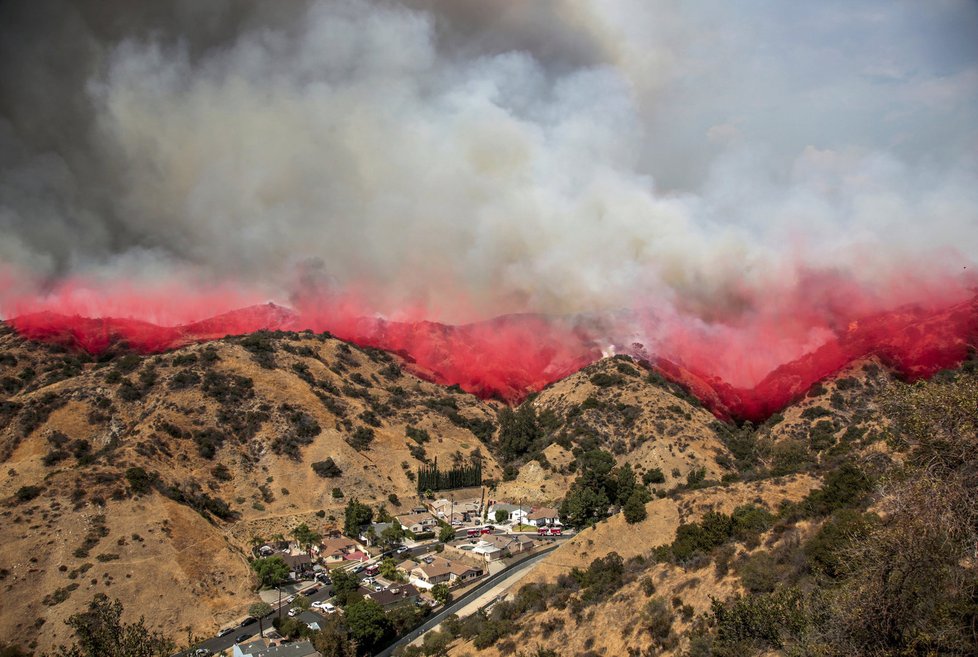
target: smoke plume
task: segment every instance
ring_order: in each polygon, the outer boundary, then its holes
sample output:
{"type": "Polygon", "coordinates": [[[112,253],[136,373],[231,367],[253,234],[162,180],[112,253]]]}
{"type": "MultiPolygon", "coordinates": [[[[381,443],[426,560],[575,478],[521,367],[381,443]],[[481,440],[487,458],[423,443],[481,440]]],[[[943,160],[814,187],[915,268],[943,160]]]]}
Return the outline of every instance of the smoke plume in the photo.
{"type": "Polygon", "coordinates": [[[204,0],[156,3],[51,0],[0,4],[0,315],[9,317],[44,310],[94,317],[128,317],[170,326],[268,299],[294,307],[319,329],[346,326],[362,317],[466,323],[513,313],[568,317],[589,327],[587,348],[566,363],[591,358],[592,350],[632,348],[746,389],[779,367],[840,339],[853,322],[913,304],[937,313],[972,297],[978,232],[978,6],[965,0],[806,4],[588,0],[516,3],[505,0],[329,0],[296,2],[204,0]]]}

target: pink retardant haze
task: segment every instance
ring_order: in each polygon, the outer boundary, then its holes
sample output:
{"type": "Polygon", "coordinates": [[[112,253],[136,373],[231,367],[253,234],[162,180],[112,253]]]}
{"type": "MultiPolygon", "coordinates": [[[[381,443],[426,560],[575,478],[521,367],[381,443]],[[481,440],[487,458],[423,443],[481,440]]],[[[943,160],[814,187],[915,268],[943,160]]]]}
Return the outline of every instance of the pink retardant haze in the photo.
{"type": "Polygon", "coordinates": [[[511,315],[463,325],[451,325],[420,319],[391,321],[371,316],[358,303],[303,299],[296,311],[272,304],[239,305],[257,297],[228,289],[190,293],[174,285],[137,293],[118,286],[93,296],[69,285],[47,295],[21,299],[5,308],[11,326],[28,339],[60,343],[95,354],[123,341],[132,349],[146,353],[161,352],[187,344],[264,329],[328,331],[342,339],[400,354],[414,373],[446,385],[454,384],[482,397],[495,397],[514,403],[610,353],[628,353],[648,361],[667,376],[686,387],[719,417],[760,421],[802,396],[813,384],[857,360],[875,355],[908,379],[924,377],[962,362],[978,337],[978,296],[962,283],[901,286],[868,292],[836,280],[823,277],[749,301],[749,309],[707,320],[675,307],[665,314],[654,310],[562,317],[531,314],[511,315]]]}

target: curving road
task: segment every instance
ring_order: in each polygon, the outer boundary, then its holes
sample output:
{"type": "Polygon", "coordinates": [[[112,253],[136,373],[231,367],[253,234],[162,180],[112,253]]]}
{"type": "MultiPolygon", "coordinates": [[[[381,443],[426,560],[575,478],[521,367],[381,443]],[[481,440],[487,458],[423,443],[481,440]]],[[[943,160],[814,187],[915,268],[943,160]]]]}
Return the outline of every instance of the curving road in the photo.
{"type": "Polygon", "coordinates": [[[501,581],[522,570],[535,565],[560,545],[559,541],[544,549],[535,555],[491,576],[473,589],[431,617],[424,623],[407,634],[400,637],[392,644],[380,652],[375,653],[375,657],[390,657],[397,648],[409,644],[439,624],[448,616],[461,610],[472,601],[485,593],[501,581]]]}

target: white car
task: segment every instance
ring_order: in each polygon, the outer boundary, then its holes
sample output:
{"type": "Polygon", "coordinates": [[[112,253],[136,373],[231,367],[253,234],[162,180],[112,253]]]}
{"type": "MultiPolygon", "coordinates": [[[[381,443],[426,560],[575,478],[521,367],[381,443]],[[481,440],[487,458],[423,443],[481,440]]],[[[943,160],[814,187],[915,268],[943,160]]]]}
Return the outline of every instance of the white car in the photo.
{"type": "Polygon", "coordinates": [[[383,586],[379,584],[374,584],[373,588],[375,592],[379,592],[384,590],[383,586]]]}
{"type": "Polygon", "coordinates": [[[290,617],[294,617],[301,613],[302,609],[295,607],[297,608],[291,608],[288,612],[288,616],[290,617]]]}
{"type": "Polygon", "coordinates": [[[316,601],[311,604],[311,607],[318,609],[326,609],[324,608],[331,603],[324,601],[316,601]]]}
{"type": "Polygon", "coordinates": [[[337,608],[333,604],[329,603],[325,603],[322,609],[326,614],[332,614],[336,612],[337,608]]]}
{"type": "Polygon", "coordinates": [[[365,577],[362,581],[362,583],[366,585],[371,584],[375,582],[375,578],[371,576],[367,576],[369,577],[365,577]]]}

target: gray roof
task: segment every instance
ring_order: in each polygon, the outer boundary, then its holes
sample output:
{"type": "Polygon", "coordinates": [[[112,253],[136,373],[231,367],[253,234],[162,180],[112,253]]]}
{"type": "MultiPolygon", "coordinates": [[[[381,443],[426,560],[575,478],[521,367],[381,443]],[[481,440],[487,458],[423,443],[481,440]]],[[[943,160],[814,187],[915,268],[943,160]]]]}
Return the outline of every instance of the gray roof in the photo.
{"type": "Polygon", "coordinates": [[[308,610],[306,610],[297,615],[297,619],[307,624],[316,623],[321,627],[322,627],[326,620],[323,616],[315,612],[308,610]]]}

